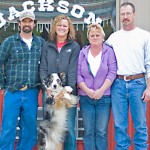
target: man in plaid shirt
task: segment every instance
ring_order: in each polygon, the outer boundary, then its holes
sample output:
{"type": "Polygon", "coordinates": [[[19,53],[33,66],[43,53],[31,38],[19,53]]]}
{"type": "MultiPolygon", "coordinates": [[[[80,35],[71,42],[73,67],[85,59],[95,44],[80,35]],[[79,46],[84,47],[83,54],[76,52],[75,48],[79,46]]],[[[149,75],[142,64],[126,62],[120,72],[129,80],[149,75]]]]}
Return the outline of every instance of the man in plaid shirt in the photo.
{"type": "Polygon", "coordinates": [[[36,143],[37,137],[37,131],[36,120],[38,104],[38,91],[37,87],[39,83],[38,69],[41,55],[41,47],[45,40],[40,37],[33,35],[33,30],[36,22],[34,13],[28,10],[20,12],[20,15],[18,24],[20,29],[20,32],[16,34],[5,39],[0,48],[0,88],[5,90],[4,99],[4,103],[2,121],[2,129],[0,137],[0,150],[13,150],[15,141],[17,120],[20,116],[19,127],[20,125],[20,131],[19,140],[17,146],[17,150],[32,150],[36,143]]]}

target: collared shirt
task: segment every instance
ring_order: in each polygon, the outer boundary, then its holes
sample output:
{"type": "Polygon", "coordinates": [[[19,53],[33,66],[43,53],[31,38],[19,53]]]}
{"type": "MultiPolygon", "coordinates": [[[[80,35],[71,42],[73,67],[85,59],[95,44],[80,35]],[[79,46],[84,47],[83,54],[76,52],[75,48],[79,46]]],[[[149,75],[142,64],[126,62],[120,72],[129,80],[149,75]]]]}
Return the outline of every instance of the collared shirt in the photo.
{"type": "Polygon", "coordinates": [[[150,33],[137,27],[135,29],[130,31],[126,31],[122,29],[116,32],[111,35],[110,36],[106,42],[113,47],[116,55],[118,68],[117,73],[119,75],[134,75],[142,73],[146,73],[148,78],[150,77],[150,33]]]}
{"type": "Polygon", "coordinates": [[[0,86],[4,88],[6,88],[11,91],[17,91],[24,86],[27,85],[30,87],[36,87],[39,81],[38,70],[40,61],[41,53],[41,47],[44,42],[44,39],[41,38],[33,35],[33,41],[32,39],[31,49],[29,49],[27,44],[22,40],[19,33],[9,37],[6,39],[4,41],[1,45],[0,50],[0,86]]]}

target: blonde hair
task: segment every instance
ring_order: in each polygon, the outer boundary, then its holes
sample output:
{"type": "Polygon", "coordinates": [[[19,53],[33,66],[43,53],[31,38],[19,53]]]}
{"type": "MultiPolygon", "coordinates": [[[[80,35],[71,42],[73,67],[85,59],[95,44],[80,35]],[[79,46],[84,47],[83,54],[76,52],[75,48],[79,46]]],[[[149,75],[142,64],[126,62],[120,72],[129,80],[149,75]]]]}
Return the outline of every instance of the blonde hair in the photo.
{"type": "Polygon", "coordinates": [[[87,38],[89,35],[89,33],[93,28],[99,32],[100,32],[104,39],[105,35],[105,33],[101,25],[97,23],[92,23],[94,24],[90,24],[88,27],[87,32],[87,38]]]}
{"type": "Polygon", "coordinates": [[[71,20],[69,17],[62,14],[63,15],[60,15],[54,18],[54,20],[53,20],[49,35],[50,40],[52,40],[53,41],[56,37],[56,27],[57,23],[58,23],[62,20],[64,19],[68,21],[69,29],[68,35],[67,38],[68,39],[74,40],[75,38],[75,30],[71,20]]]}

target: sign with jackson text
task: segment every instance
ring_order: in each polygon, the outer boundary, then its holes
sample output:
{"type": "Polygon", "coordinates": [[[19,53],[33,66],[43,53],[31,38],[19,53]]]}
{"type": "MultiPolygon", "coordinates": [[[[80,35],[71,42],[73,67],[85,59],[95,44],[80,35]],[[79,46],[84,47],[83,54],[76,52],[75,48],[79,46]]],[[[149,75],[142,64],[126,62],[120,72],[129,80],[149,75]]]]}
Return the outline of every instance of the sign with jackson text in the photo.
{"type": "MultiPolygon", "coordinates": [[[[66,14],[70,13],[72,17],[79,19],[83,18],[85,24],[96,23],[101,23],[102,21],[103,20],[99,17],[96,17],[96,16],[92,11],[88,12],[88,13],[84,19],[84,14],[86,13],[86,9],[82,6],[77,4],[70,6],[70,3],[68,1],[62,0],[58,1],[58,4],[56,5],[54,5],[54,0],[38,0],[39,7],[37,8],[35,7],[35,3],[33,1],[29,0],[22,3],[22,10],[28,10],[26,9],[33,11],[46,12],[53,13],[54,10],[60,13],[66,14]],[[71,6],[71,10],[70,8],[71,6]]],[[[10,6],[8,9],[9,15],[7,18],[4,16],[6,15],[1,12],[0,13],[0,28],[2,28],[8,21],[12,21],[20,16],[20,12],[22,11],[17,10],[14,6],[10,6]]]]}

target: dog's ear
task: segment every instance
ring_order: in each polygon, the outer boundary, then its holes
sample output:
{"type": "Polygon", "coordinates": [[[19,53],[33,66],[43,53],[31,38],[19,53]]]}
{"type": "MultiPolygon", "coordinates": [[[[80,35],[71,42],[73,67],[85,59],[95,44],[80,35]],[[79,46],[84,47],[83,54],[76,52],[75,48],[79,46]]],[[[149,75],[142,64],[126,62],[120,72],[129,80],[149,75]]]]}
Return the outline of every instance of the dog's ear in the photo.
{"type": "Polygon", "coordinates": [[[50,85],[52,81],[52,77],[53,76],[49,75],[48,76],[42,79],[42,85],[44,86],[44,90],[48,90],[47,89],[50,85]]]}
{"type": "Polygon", "coordinates": [[[66,84],[66,74],[63,72],[59,72],[61,73],[58,73],[59,78],[61,79],[62,84],[63,88],[66,84]]]}

